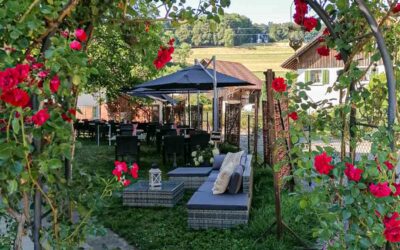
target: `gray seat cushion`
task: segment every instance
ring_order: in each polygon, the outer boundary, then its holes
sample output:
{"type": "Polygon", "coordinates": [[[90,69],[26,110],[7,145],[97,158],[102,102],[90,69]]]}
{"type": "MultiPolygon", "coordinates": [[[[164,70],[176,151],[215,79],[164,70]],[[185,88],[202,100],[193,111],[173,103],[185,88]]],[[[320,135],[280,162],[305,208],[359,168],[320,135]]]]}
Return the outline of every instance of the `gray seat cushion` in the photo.
{"type": "Polygon", "coordinates": [[[210,167],[180,167],[168,172],[168,176],[171,177],[199,177],[208,176],[210,173],[212,168],[210,167]]]}
{"type": "Polygon", "coordinates": [[[217,179],[219,172],[219,171],[212,170],[207,179],[208,182],[215,182],[216,178],[217,179]]]}
{"type": "Polygon", "coordinates": [[[214,182],[212,181],[205,181],[197,190],[197,192],[211,192],[214,185],[214,182]]]}
{"type": "Polygon", "coordinates": [[[209,192],[202,192],[197,191],[193,195],[187,204],[188,209],[219,210],[248,210],[249,199],[248,195],[243,193],[237,194],[231,195],[233,194],[227,194],[213,195],[211,191],[209,192]]]}

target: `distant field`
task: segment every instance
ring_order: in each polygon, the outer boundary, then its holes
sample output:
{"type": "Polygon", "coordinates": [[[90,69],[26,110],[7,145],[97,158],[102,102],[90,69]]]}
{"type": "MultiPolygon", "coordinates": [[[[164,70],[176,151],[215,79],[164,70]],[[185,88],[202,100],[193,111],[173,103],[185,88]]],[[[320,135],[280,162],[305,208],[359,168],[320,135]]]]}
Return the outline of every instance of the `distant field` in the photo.
{"type": "Polygon", "coordinates": [[[193,53],[188,60],[188,63],[193,63],[195,58],[197,59],[210,58],[214,55],[216,56],[217,60],[221,60],[239,62],[243,64],[253,72],[261,79],[263,79],[263,72],[267,69],[272,69],[279,75],[283,74],[286,70],[281,68],[280,65],[287,59],[294,54],[293,49],[289,47],[288,43],[274,43],[266,45],[247,47],[241,47],[227,48],[223,47],[205,48],[196,48],[192,49],[193,53]]]}

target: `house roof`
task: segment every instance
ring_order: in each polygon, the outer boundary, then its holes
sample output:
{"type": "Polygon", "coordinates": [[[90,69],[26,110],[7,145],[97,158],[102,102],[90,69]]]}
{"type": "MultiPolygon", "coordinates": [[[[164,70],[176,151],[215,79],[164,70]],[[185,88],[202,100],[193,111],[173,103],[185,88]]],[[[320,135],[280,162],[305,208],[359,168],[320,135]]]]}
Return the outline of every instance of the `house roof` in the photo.
{"type": "MultiPolygon", "coordinates": [[[[263,82],[257,76],[241,63],[235,62],[216,60],[216,70],[221,73],[243,80],[253,85],[246,86],[236,87],[238,89],[261,90],[263,82]]],[[[203,59],[200,63],[204,65],[207,65],[210,61],[210,59],[203,59]]],[[[208,67],[212,67],[211,63],[208,67]]]]}
{"type": "Polygon", "coordinates": [[[316,38],[298,50],[296,53],[281,64],[281,67],[287,69],[293,70],[297,70],[298,58],[304,54],[319,43],[319,40],[321,36],[317,36],[316,38]]]}

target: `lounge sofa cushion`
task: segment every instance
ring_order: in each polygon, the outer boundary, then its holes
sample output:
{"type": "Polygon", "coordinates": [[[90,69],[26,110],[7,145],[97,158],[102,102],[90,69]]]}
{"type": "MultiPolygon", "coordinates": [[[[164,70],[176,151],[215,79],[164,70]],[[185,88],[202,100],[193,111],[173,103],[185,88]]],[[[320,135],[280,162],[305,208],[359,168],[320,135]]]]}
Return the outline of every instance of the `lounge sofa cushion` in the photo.
{"type": "Polygon", "coordinates": [[[242,178],[244,169],[242,165],[237,165],[235,169],[230,178],[230,180],[227,188],[229,193],[232,194],[237,194],[241,188],[242,184],[242,178]]]}
{"type": "Polygon", "coordinates": [[[240,152],[233,153],[229,152],[224,158],[224,159],[220,168],[220,172],[224,170],[225,169],[234,169],[235,166],[239,164],[240,164],[242,155],[244,154],[244,151],[238,151],[240,152]]]}
{"type": "Polygon", "coordinates": [[[180,167],[168,172],[168,176],[171,177],[204,177],[209,175],[212,169],[211,167],[180,167]]]}
{"type": "Polygon", "coordinates": [[[216,155],[215,154],[212,168],[213,170],[217,170],[219,171],[222,164],[226,155],[227,154],[219,154],[221,155],[216,155]]]}
{"type": "Polygon", "coordinates": [[[214,184],[213,190],[213,194],[223,194],[226,190],[229,184],[230,178],[233,172],[234,172],[237,165],[240,164],[241,156],[243,155],[244,151],[239,151],[241,152],[233,153],[228,153],[224,159],[217,178],[214,184]]]}
{"type": "Polygon", "coordinates": [[[249,195],[242,193],[234,195],[228,194],[214,195],[210,192],[204,192],[197,191],[193,195],[187,204],[188,209],[216,210],[247,210],[249,203],[249,195]]]}
{"type": "Polygon", "coordinates": [[[210,192],[208,193],[212,192],[212,190],[214,183],[213,181],[205,181],[197,190],[197,192],[210,192]]]}
{"type": "Polygon", "coordinates": [[[212,171],[211,172],[209,176],[208,175],[207,181],[210,181],[214,183],[218,176],[219,172],[220,171],[216,171],[214,170],[212,171]]]}

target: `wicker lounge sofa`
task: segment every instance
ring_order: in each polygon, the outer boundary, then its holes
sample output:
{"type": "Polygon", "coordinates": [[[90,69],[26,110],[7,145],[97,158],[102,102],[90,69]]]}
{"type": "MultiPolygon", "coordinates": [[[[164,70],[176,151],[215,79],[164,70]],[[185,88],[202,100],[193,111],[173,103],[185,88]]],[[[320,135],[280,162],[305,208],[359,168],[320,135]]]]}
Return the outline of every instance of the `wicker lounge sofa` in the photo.
{"type": "Polygon", "coordinates": [[[247,224],[248,222],[252,196],[253,170],[251,165],[252,155],[247,155],[243,158],[241,163],[244,167],[243,172],[241,190],[236,194],[231,194],[227,193],[216,195],[212,194],[212,188],[220,170],[212,170],[220,167],[225,155],[220,155],[215,158],[213,167],[189,168],[178,168],[168,173],[170,180],[178,180],[184,182],[185,188],[197,189],[187,204],[188,212],[188,224],[189,228],[197,229],[218,228],[229,228],[241,224],[247,224]]]}

